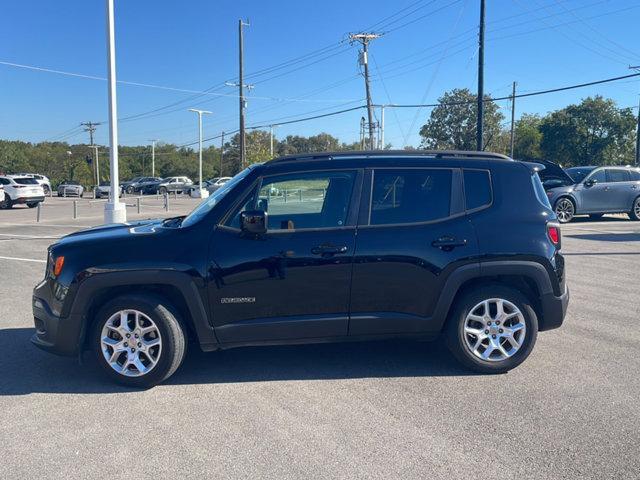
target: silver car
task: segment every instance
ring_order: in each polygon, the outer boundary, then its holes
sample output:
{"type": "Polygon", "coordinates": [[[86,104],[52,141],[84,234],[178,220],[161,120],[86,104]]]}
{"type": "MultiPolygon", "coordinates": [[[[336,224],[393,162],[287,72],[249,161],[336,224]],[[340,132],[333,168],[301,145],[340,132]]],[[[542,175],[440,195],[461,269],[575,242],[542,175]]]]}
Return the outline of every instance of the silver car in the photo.
{"type": "Polygon", "coordinates": [[[64,181],[58,186],[57,193],[57,197],[63,197],[72,196],[83,197],[84,191],[84,187],[76,181],[64,181]]]}
{"type": "MultiPolygon", "coordinates": [[[[110,182],[104,181],[99,183],[101,184],[95,188],[95,198],[97,199],[104,198],[108,198],[111,190],[110,182]]],[[[119,192],[119,197],[121,197],[123,193],[123,189],[124,188],[120,187],[119,192]]]]}
{"type": "Polygon", "coordinates": [[[170,192],[185,193],[190,191],[193,184],[192,180],[187,177],[181,176],[176,177],[169,177],[165,179],[159,184],[157,189],[158,193],[162,194],[170,192]]]}
{"type": "Polygon", "coordinates": [[[587,214],[593,218],[600,218],[603,214],[618,213],[627,213],[632,220],[640,220],[640,168],[617,166],[608,166],[604,167],[581,167],[579,172],[568,168],[567,172],[573,181],[572,184],[547,189],[547,195],[560,223],[568,223],[577,215],[587,214]]]}

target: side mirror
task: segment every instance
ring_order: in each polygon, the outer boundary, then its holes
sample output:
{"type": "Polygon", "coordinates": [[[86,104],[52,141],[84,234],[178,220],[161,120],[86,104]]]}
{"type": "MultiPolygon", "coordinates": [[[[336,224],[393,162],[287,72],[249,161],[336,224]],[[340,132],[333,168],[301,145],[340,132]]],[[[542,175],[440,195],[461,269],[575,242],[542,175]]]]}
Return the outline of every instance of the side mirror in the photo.
{"type": "Polygon", "coordinates": [[[586,187],[591,187],[597,183],[597,180],[593,179],[590,179],[586,181],[585,180],[584,185],[586,187]]]}
{"type": "Polygon", "coordinates": [[[253,235],[262,235],[267,232],[268,216],[266,212],[261,210],[253,210],[241,212],[240,222],[242,232],[253,235]]]}

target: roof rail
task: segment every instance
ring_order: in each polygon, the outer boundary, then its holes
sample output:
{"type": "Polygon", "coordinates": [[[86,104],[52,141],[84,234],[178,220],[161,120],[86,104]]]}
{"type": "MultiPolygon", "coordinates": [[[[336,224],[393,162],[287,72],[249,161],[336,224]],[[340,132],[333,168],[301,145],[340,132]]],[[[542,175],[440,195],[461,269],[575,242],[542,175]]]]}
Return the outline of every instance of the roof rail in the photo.
{"type": "Polygon", "coordinates": [[[315,160],[354,157],[375,157],[404,156],[431,157],[438,158],[451,157],[483,159],[495,159],[512,161],[512,159],[505,155],[488,152],[449,150],[383,150],[367,151],[357,150],[355,151],[318,152],[295,154],[284,156],[265,162],[269,164],[273,163],[288,162],[306,160],[315,160]]]}

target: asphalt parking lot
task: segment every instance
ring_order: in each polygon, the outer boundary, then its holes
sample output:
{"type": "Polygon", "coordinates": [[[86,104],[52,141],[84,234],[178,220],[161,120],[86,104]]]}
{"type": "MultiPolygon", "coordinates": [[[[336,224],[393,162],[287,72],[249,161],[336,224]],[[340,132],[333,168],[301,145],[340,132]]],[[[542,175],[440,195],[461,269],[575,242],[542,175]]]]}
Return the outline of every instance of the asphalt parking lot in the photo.
{"type": "MultiPolygon", "coordinates": [[[[52,198],[45,202],[38,225],[35,210],[20,207],[0,212],[0,437],[2,478],[287,478],[536,478],[640,478],[640,223],[612,216],[597,222],[583,219],[563,227],[563,245],[572,297],[564,327],[540,335],[532,356],[519,368],[502,376],[473,375],[457,366],[441,344],[400,342],[249,348],[204,354],[192,349],[180,370],[166,383],[145,392],[133,391],[110,384],[87,354],[83,366],[76,359],[56,357],[32,347],[31,289],[43,276],[46,247],[61,235],[102,222],[102,204],[78,201],[78,219],[73,219],[73,200],[52,198]]],[[[129,219],[178,215],[192,209],[196,201],[178,196],[165,212],[161,197],[144,199],[139,215],[135,201],[127,198],[129,219]]]]}

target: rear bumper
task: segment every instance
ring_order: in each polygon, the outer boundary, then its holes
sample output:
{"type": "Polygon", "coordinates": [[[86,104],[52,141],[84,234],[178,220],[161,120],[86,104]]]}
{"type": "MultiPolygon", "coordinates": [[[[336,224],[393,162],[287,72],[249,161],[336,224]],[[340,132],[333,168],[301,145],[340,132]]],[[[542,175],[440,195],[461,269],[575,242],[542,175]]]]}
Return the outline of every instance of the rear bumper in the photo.
{"type": "Polygon", "coordinates": [[[544,331],[559,328],[562,324],[564,320],[569,302],[570,297],[569,288],[565,286],[565,291],[562,295],[556,296],[552,293],[542,295],[541,300],[542,317],[539,323],[539,330],[544,331]]]}
{"type": "Polygon", "coordinates": [[[33,196],[31,197],[19,197],[14,200],[13,199],[13,203],[21,204],[30,203],[37,203],[44,202],[45,198],[44,196],[33,196]]]}

